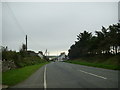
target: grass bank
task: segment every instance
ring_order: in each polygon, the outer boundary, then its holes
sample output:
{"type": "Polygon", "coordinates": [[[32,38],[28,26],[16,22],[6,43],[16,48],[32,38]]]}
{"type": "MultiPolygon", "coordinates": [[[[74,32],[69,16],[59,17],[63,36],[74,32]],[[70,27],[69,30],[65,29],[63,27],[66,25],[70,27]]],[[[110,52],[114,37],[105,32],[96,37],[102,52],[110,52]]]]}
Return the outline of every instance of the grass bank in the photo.
{"type": "Polygon", "coordinates": [[[93,63],[87,62],[83,61],[85,62],[81,61],[79,61],[73,60],[75,61],[71,60],[68,60],[70,61],[65,61],[69,63],[70,63],[83,65],[95,67],[102,68],[110,69],[115,70],[120,70],[120,66],[116,65],[111,65],[100,63],[93,63]]]}
{"type": "Polygon", "coordinates": [[[2,84],[10,86],[14,85],[20,82],[21,82],[26,79],[33,73],[37,70],[44,65],[48,63],[49,62],[44,62],[46,63],[43,63],[35,65],[28,66],[21,68],[7,71],[2,73],[2,84]]]}
{"type": "Polygon", "coordinates": [[[119,60],[119,56],[112,56],[114,57],[106,58],[94,57],[90,57],[84,58],[86,57],[83,58],[71,60],[65,61],[69,63],[70,63],[83,65],[95,67],[109,69],[116,70],[120,70],[119,60]]]}

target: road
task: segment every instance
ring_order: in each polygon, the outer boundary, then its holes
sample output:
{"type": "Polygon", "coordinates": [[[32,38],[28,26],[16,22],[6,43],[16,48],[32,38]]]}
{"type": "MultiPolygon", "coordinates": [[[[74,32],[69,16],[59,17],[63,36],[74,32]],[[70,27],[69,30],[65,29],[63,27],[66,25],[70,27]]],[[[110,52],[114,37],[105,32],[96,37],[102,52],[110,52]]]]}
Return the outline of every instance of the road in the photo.
{"type": "Polygon", "coordinates": [[[52,62],[44,66],[38,70],[26,80],[12,87],[13,88],[118,88],[118,71],[105,69],[98,68],[85,66],[81,65],[72,64],[63,62],[52,62]]]}

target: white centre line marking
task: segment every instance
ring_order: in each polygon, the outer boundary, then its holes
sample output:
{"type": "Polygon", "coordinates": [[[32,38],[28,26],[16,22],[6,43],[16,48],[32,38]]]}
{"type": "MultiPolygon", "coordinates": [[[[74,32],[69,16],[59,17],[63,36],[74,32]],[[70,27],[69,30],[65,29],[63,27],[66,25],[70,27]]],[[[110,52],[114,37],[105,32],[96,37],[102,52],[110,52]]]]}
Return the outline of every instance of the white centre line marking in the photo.
{"type": "Polygon", "coordinates": [[[47,65],[46,64],[44,71],[44,89],[46,90],[47,86],[46,79],[46,69],[47,65]]]}
{"type": "Polygon", "coordinates": [[[81,70],[77,70],[83,72],[87,74],[95,76],[103,79],[108,79],[105,77],[101,76],[91,73],[81,70]]]}

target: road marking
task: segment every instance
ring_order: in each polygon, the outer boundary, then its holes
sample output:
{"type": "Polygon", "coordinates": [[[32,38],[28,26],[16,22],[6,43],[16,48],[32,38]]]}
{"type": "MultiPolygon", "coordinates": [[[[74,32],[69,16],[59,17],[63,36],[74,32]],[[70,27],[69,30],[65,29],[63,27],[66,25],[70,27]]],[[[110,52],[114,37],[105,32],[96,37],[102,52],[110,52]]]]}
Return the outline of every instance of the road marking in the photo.
{"type": "Polygon", "coordinates": [[[78,70],[85,73],[91,75],[104,79],[108,79],[105,77],[101,76],[91,73],[81,70],[78,70]]]}
{"type": "Polygon", "coordinates": [[[44,89],[46,90],[47,86],[46,79],[46,69],[47,65],[46,64],[44,71],[44,89]]]}

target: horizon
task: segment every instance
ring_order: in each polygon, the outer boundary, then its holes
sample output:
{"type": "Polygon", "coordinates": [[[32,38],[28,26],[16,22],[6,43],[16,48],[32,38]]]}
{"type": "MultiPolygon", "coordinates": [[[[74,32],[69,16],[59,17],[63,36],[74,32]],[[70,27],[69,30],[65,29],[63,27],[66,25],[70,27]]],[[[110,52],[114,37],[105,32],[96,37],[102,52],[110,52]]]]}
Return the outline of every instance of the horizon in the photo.
{"type": "Polygon", "coordinates": [[[117,21],[118,23],[118,3],[116,2],[81,2],[77,3],[71,2],[63,2],[59,3],[55,2],[37,2],[39,3],[35,2],[34,3],[30,2],[4,2],[2,6],[2,10],[3,15],[2,20],[3,25],[2,40],[3,46],[8,46],[8,48],[12,50],[19,51],[19,50],[22,45],[22,43],[25,43],[25,35],[28,35],[28,50],[32,50],[36,52],[41,51],[45,52],[46,48],[47,49],[50,55],[58,55],[64,51],[67,55],[69,49],[71,45],[75,43],[77,36],[79,33],[84,31],[85,30],[92,33],[94,36],[94,31],[99,30],[100,30],[102,26],[107,27],[111,24],[116,24],[117,21]]]}

